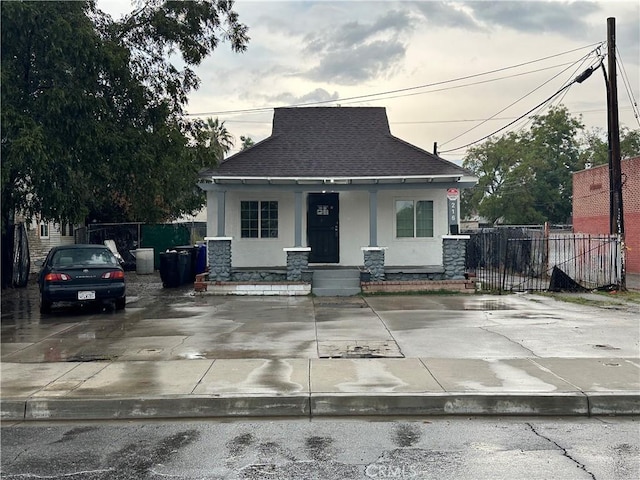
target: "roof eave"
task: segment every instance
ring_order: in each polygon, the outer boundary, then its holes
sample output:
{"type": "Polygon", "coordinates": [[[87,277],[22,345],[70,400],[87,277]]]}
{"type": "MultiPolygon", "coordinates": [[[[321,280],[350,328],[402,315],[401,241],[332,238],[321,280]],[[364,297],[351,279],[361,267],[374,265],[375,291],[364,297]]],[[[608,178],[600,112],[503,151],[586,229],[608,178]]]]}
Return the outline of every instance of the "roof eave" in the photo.
{"type": "Polygon", "coordinates": [[[466,175],[462,174],[428,175],[379,176],[338,176],[308,177],[304,176],[296,177],[285,177],[269,176],[265,177],[253,176],[219,176],[213,175],[202,179],[208,183],[221,184],[271,185],[276,185],[280,184],[285,185],[338,185],[361,184],[401,184],[414,183],[418,184],[423,183],[449,183],[453,182],[464,183],[476,183],[478,179],[475,177],[466,175]]]}

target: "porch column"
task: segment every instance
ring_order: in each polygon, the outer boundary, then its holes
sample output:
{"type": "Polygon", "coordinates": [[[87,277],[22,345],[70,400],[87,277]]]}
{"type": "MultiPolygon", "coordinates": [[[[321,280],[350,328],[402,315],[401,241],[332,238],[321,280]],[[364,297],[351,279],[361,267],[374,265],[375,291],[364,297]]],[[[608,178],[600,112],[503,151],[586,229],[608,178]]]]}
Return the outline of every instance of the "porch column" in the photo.
{"type": "Polygon", "coordinates": [[[370,236],[369,247],[377,247],[377,190],[369,190],[369,216],[370,236]]]}
{"type": "Polygon", "coordinates": [[[295,238],[294,247],[302,247],[302,191],[295,191],[295,215],[294,224],[295,238]]]}
{"type": "Polygon", "coordinates": [[[225,237],[225,208],[226,210],[225,201],[225,197],[226,191],[218,191],[217,194],[217,237],[225,237]]]}
{"type": "Polygon", "coordinates": [[[287,256],[287,281],[303,281],[308,267],[308,259],[311,248],[309,247],[295,247],[293,248],[283,248],[287,256]]]}
{"type": "Polygon", "coordinates": [[[386,247],[361,247],[364,255],[364,271],[370,274],[370,281],[383,281],[385,278],[384,268],[385,262],[385,253],[386,247]]]}
{"type": "Polygon", "coordinates": [[[232,264],[231,257],[231,249],[232,237],[204,237],[207,244],[207,257],[209,269],[209,279],[213,281],[229,281],[231,278],[231,268],[232,264]]]}
{"type": "Polygon", "coordinates": [[[471,235],[445,235],[443,238],[443,263],[445,279],[464,279],[464,276],[466,268],[466,247],[471,235]]]}

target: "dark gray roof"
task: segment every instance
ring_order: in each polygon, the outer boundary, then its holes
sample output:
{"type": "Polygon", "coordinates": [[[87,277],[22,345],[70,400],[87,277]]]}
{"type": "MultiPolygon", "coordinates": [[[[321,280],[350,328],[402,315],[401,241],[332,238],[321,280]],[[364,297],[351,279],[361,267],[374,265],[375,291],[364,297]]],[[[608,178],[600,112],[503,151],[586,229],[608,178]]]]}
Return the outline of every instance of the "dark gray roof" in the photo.
{"type": "Polygon", "coordinates": [[[381,107],[308,107],[304,108],[275,108],[272,135],[250,148],[228,158],[216,168],[201,172],[203,177],[377,177],[459,175],[470,175],[467,171],[456,165],[391,135],[385,109],[381,107]]]}

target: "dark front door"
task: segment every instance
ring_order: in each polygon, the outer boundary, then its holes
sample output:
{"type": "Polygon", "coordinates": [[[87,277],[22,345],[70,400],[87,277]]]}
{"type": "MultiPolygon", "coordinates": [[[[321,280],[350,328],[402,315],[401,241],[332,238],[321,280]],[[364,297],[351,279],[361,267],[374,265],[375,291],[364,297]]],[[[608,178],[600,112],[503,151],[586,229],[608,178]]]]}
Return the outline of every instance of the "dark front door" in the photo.
{"type": "Polygon", "coordinates": [[[309,262],[314,263],[339,263],[339,202],[337,193],[308,193],[307,228],[308,246],[312,248],[309,257],[309,262]]]}

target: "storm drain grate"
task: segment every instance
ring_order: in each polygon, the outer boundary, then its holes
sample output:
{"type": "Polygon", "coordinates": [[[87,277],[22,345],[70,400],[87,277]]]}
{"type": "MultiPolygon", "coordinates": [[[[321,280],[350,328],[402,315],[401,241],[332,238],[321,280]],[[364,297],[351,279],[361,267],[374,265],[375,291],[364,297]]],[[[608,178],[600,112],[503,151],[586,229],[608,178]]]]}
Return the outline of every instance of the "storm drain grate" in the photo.
{"type": "Polygon", "coordinates": [[[320,358],[405,358],[395,341],[391,340],[386,341],[345,341],[319,342],[318,349],[320,358]]]}

